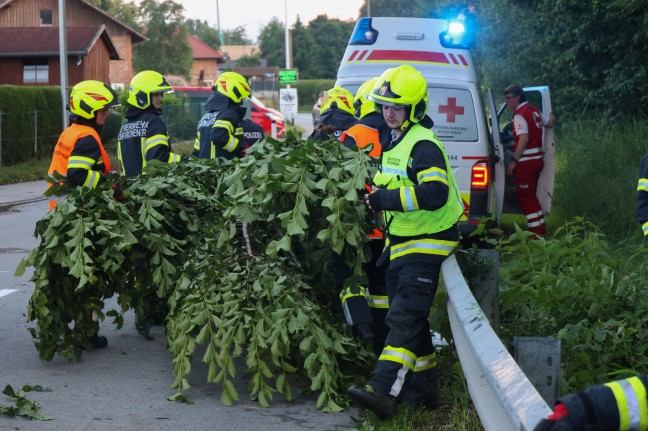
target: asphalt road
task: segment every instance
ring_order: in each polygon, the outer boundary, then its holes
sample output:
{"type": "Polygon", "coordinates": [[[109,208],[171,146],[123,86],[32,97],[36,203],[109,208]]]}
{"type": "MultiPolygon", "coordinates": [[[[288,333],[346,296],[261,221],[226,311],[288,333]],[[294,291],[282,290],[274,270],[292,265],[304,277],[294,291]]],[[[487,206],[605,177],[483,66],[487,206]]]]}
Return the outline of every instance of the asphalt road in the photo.
{"type": "MultiPolygon", "coordinates": [[[[297,397],[291,404],[277,397],[270,408],[262,408],[247,398],[246,378],[238,378],[237,388],[242,399],[230,408],[220,404],[220,387],[207,382],[207,370],[200,361],[202,353],[196,352],[189,381],[192,387],[185,394],[195,403],[190,405],[166,400],[176,392],[170,388],[173,379],[171,357],[167,348],[162,326],[153,327],[154,340],[148,341],[136,333],[133,314],[128,314],[123,328],[117,332],[109,321],[102,322],[101,333],[108,337],[109,347],[84,354],[82,361],[77,363],[58,357],[49,362],[41,362],[27,329],[31,324],[26,322],[27,305],[33,290],[29,272],[22,277],[15,277],[14,272],[19,262],[39,241],[33,237],[35,222],[48,211],[48,201],[14,206],[0,215],[0,389],[9,384],[16,390],[25,385],[39,385],[52,390],[48,392],[29,392],[26,396],[39,402],[43,414],[53,417],[53,421],[33,421],[20,417],[16,418],[0,415],[0,430],[64,430],[68,431],[139,430],[200,430],[249,431],[336,430],[356,428],[352,416],[359,416],[355,408],[342,413],[322,413],[315,408],[316,397],[297,397]]],[[[12,405],[4,395],[0,394],[0,406],[12,405]]]]}
{"type": "Polygon", "coordinates": [[[295,119],[295,124],[303,128],[304,132],[301,137],[305,139],[313,132],[312,115],[309,111],[309,113],[298,113],[295,119]]]}

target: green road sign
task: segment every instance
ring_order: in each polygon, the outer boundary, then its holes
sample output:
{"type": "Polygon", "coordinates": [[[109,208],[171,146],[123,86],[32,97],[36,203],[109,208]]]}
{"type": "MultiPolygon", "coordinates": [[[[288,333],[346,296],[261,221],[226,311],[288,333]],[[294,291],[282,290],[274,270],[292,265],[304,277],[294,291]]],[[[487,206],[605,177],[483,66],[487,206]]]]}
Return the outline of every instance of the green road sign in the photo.
{"type": "Polygon", "coordinates": [[[279,69],[278,72],[279,84],[295,84],[298,80],[298,76],[297,69],[279,69]]]}

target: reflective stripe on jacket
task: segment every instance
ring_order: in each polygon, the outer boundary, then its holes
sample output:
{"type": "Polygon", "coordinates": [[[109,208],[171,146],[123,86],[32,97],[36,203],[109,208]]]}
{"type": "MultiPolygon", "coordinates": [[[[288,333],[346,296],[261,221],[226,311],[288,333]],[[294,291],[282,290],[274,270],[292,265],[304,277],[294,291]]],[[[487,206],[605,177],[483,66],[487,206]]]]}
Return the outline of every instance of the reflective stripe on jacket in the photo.
{"type": "MultiPolygon", "coordinates": [[[[374,179],[376,185],[385,187],[390,190],[399,189],[404,212],[390,212],[386,219],[391,220],[388,229],[389,234],[402,237],[409,237],[437,233],[448,229],[455,225],[464,210],[453,173],[446,152],[441,143],[431,130],[416,123],[407,133],[401,142],[389,150],[383,152],[381,170],[374,179]],[[408,163],[412,149],[420,141],[431,141],[441,150],[445,164],[445,171],[434,167],[419,177],[425,181],[440,181],[448,186],[448,197],[444,206],[434,211],[419,210],[415,194],[412,188],[414,184],[409,178],[407,172],[408,163]]],[[[431,244],[425,244],[421,248],[428,248],[431,244]]],[[[445,245],[439,244],[443,248],[445,253],[445,245]]],[[[404,247],[407,243],[399,245],[404,247]]]]}

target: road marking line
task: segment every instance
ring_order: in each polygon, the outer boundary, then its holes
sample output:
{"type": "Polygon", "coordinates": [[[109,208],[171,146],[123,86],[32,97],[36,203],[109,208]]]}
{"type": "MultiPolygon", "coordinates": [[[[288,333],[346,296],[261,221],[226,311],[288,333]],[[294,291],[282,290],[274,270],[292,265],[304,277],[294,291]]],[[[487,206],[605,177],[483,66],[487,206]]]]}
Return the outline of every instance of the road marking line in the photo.
{"type": "Polygon", "coordinates": [[[11,294],[12,293],[17,291],[17,289],[0,289],[0,297],[11,294]]]}

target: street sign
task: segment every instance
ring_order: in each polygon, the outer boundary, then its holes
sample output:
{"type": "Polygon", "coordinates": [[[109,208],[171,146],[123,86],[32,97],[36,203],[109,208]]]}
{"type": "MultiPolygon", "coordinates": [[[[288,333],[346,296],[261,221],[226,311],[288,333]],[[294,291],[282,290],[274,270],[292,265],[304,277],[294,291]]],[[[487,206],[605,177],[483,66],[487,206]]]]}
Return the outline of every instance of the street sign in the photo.
{"type": "Polygon", "coordinates": [[[298,80],[298,74],[297,69],[279,69],[278,72],[279,84],[296,84],[298,80]]]}
{"type": "Polygon", "coordinates": [[[297,88],[281,88],[280,91],[280,110],[285,117],[289,118],[293,121],[297,114],[298,101],[297,88]]]}

